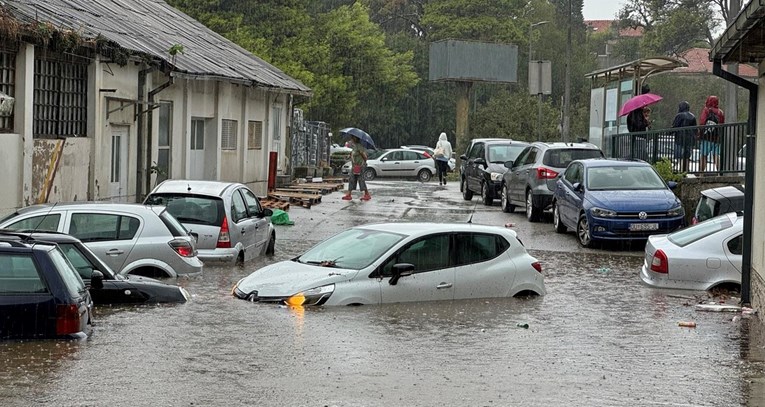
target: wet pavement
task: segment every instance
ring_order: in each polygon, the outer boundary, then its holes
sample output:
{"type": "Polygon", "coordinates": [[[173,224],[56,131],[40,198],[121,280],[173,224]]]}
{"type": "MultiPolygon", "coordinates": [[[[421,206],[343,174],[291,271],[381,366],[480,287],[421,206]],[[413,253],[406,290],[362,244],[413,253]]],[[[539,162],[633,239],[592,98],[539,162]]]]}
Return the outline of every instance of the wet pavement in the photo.
{"type": "Polygon", "coordinates": [[[0,406],[54,405],[58,406],[103,405],[169,406],[258,404],[268,406],[552,406],[704,406],[765,405],[765,389],[762,378],[765,342],[762,325],[755,320],[734,318],[738,314],[694,312],[693,305],[708,294],[701,292],[658,290],[640,284],[638,273],[643,253],[640,247],[608,247],[596,250],[580,249],[573,234],[557,235],[549,222],[529,224],[522,214],[504,214],[497,205],[485,207],[476,196],[471,203],[463,200],[455,183],[444,187],[410,181],[370,182],[373,201],[342,201],[340,191],[329,194],[310,209],[291,207],[289,214],[295,226],[278,226],[277,255],[239,267],[207,267],[202,276],[176,280],[193,294],[193,301],[179,306],[97,307],[95,334],[85,341],[0,342],[0,406]],[[234,282],[265,264],[289,258],[348,226],[381,221],[414,221],[463,222],[468,221],[499,226],[511,222],[531,254],[542,261],[548,294],[544,297],[480,300],[298,310],[237,300],[229,295],[234,282]],[[678,321],[696,321],[696,329],[678,327],[678,321]],[[529,329],[516,326],[527,322],[529,329]]]}

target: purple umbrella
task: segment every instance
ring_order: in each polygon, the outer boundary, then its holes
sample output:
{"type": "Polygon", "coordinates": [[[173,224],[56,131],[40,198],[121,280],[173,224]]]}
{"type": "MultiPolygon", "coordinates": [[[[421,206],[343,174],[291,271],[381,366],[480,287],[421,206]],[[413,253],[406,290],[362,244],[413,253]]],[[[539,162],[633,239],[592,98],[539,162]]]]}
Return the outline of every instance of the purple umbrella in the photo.
{"type": "Polygon", "coordinates": [[[649,93],[638,95],[631,98],[626,102],[625,102],[620,111],[619,116],[624,116],[635,110],[657,103],[663,99],[661,96],[655,94],[649,93]]]}
{"type": "Polygon", "coordinates": [[[368,149],[376,149],[374,142],[370,135],[364,131],[360,129],[356,128],[346,128],[341,130],[340,129],[340,133],[346,137],[354,136],[358,138],[361,142],[364,147],[368,149]]]}

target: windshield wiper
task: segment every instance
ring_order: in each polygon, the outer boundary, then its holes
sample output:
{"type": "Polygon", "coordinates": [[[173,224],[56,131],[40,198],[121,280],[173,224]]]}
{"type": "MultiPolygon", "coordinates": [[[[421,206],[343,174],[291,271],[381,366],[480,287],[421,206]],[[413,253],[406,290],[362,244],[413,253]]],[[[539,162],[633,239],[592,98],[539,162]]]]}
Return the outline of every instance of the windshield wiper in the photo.
{"type": "Polygon", "coordinates": [[[336,259],[332,260],[311,261],[305,261],[306,264],[318,265],[324,267],[331,267],[335,268],[338,267],[336,263],[336,261],[341,259],[343,257],[341,256],[336,259]]]}

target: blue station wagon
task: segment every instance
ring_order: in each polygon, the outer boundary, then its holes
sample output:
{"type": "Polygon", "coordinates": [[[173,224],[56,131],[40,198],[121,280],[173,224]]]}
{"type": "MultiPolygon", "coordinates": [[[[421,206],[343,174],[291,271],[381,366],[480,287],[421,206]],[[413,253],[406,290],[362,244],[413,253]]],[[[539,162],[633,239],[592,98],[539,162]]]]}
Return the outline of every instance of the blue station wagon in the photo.
{"type": "Polygon", "coordinates": [[[562,233],[569,229],[575,230],[580,244],[585,247],[591,246],[594,240],[644,240],[654,234],[666,234],[684,226],[684,211],[680,201],[671,190],[677,184],[673,182],[666,183],[651,165],[643,161],[599,159],[587,159],[572,161],[557,182],[553,200],[553,222],[556,232],[562,233]]]}

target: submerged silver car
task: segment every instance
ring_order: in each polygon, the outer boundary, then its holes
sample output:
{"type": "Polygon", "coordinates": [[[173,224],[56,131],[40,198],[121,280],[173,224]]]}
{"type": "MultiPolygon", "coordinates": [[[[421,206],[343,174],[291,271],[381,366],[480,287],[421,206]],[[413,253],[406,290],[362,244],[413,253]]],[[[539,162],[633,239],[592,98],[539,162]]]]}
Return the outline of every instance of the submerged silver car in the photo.
{"type": "Polygon", "coordinates": [[[545,294],[544,280],[540,263],[527,253],[513,231],[505,228],[472,224],[403,223],[387,223],[354,227],[320,243],[298,257],[261,268],[238,282],[232,291],[235,296],[248,301],[280,303],[294,306],[353,305],[476,298],[507,297],[545,294]]]}
{"type": "Polygon", "coordinates": [[[146,198],[144,203],[150,205],[162,205],[182,223],[197,240],[198,255],[204,262],[241,262],[248,261],[263,254],[272,255],[275,249],[276,231],[270,219],[272,209],[263,208],[255,194],[247,187],[241,183],[194,180],[166,180],[158,185],[146,198]]]}
{"type": "Polygon", "coordinates": [[[203,264],[197,256],[196,242],[186,229],[163,207],[154,207],[137,204],[129,204],[94,202],[62,203],[34,205],[20,209],[0,222],[0,227],[17,231],[60,232],[69,234],[79,239],[113,270],[118,270],[121,275],[140,275],[150,277],[175,277],[181,275],[197,274],[202,272],[203,264]]]}

